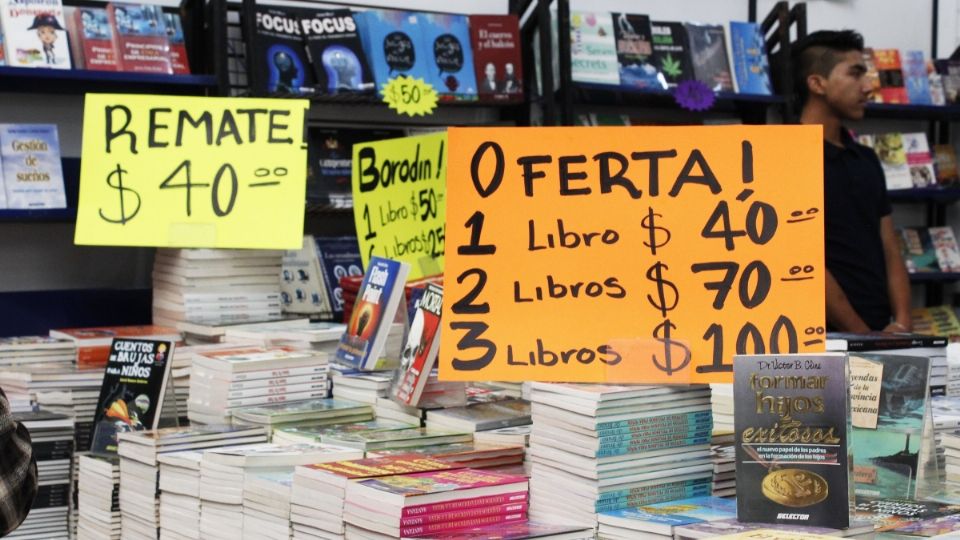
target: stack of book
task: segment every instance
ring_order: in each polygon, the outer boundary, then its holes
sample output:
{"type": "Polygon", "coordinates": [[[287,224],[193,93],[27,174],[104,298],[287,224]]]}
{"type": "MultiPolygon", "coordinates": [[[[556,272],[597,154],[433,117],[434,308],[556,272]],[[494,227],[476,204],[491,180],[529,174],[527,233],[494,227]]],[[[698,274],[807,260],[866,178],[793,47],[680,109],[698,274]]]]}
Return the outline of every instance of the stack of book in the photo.
{"type": "Polygon", "coordinates": [[[520,445],[481,443],[475,442],[466,442],[439,444],[433,444],[428,446],[402,447],[389,449],[375,450],[367,453],[368,458],[387,457],[412,453],[443,460],[459,467],[478,469],[494,469],[500,472],[513,471],[513,474],[526,474],[521,467],[517,467],[523,464],[525,451],[524,447],[520,445]]]}
{"type": "Polygon", "coordinates": [[[121,518],[119,502],[120,477],[119,458],[115,456],[106,456],[85,454],[78,456],[79,470],[78,504],[80,509],[77,528],[77,540],[92,539],[90,540],[103,539],[118,540],[121,536],[121,518]]]}
{"type": "Polygon", "coordinates": [[[188,538],[192,540],[199,540],[201,512],[200,491],[200,465],[203,450],[187,450],[158,455],[159,469],[160,511],[160,538],[188,538]]]}
{"type": "Polygon", "coordinates": [[[266,433],[260,428],[239,429],[228,426],[195,426],[183,428],[168,428],[150,431],[127,432],[118,434],[118,453],[120,457],[120,475],[121,523],[124,538],[156,538],[160,523],[158,488],[159,463],[158,456],[162,453],[235,444],[262,442],[266,440],[266,433]]]}
{"type": "Polygon", "coordinates": [[[876,536],[872,522],[853,521],[847,529],[839,529],[783,524],[749,523],[740,522],[735,518],[714,520],[702,520],[686,524],[676,524],[673,529],[673,538],[677,540],[692,540],[706,538],[737,538],[738,534],[742,538],[778,540],[810,540],[841,537],[868,540],[873,540],[876,536]]]}
{"type": "Polygon", "coordinates": [[[710,385],[711,389],[711,402],[713,414],[714,433],[719,434],[732,434],[734,430],[734,405],[732,384],[724,383],[716,383],[710,385]]]}
{"type": "Polygon", "coordinates": [[[826,351],[835,352],[868,352],[874,355],[887,355],[929,358],[931,367],[930,378],[930,396],[945,395],[948,378],[947,345],[947,338],[903,333],[885,333],[876,332],[867,334],[843,333],[827,333],[826,351]]]}
{"type": "Polygon", "coordinates": [[[386,419],[376,419],[371,421],[330,425],[310,425],[294,425],[287,427],[282,427],[273,431],[272,442],[290,444],[328,442],[329,438],[341,435],[385,431],[403,430],[418,427],[413,425],[386,419]]]}
{"type": "Polygon", "coordinates": [[[280,471],[256,471],[245,476],[243,487],[243,533],[245,538],[280,540],[289,540],[292,536],[291,509],[291,498],[293,475],[293,469],[285,469],[280,471]]]}
{"type": "Polygon", "coordinates": [[[477,432],[474,435],[474,440],[479,443],[520,445],[518,446],[529,447],[529,440],[532,429],[532,424],[502,428],[477,432]]]}
{"type": "MultiPolygon", "coordinates": [[[[315,315],[325,320],[343,321],[343,293],[339,283],[340,276],[362,276],[362,262],[356,237],[316,237],[305,235],[301,249],[287,251],[283,258],[282,283],[283,304],[284,312],[315,315]]],[[[326,165],[314,168],[310,172],[318,176],[328,174],[332,167],[326,165]]],[[[312,145],[307,154],[314,154],[317,145],[312,145]]],[[[322,148],[321,152],[331,152],[330,148],[322,148]]],[[[350,156],[348,148],[345,158],[350,156]]],[[[333,144],[339,142],[334,139],[333,144]]]]}
{"type": "Polygon", "coordinates": [[[38,478],[38,490],[29,514],[17,529],[5,537],[13,539],[68,537],[69,498],[71,487],[70,465],[74,435],[74,421],[65,415],[40,411],[13,414],[13,420],[21,423],[29,430],[34,448],[38,478]]]}
{"type": "Polygon", "coordinates": [[[393,376],[393,371],[371,372],[364,372],[333,366],[331,373],[333,386],[332,393],[333,397],[365,403],[375,406],[378,398],[387,397],[390,389],[393,376]]]}
{"type": "Polygon", "coordinates": [[[0,371],[11,369],[30,371],[47,369],[66,370],[73,366],[76,356],[76,347],[72,341],[42,336],[24,336],[0,338],[0,371]]]}
{"type": "Polygon", "coordinates": [[[264,328],[274,330],[303,327],[310,324],[310,320],[305,318],[299,319],[285,319],[273,321],[252,323],[210,325],[185,322],[178,323],[178,329],[183,332],[185,343],[191,345],[207,345],[223,343],[227,341],[226,334],[227,330],[244,329],[255,329],[264,328]]]}
{"type": "MultiPolygon", "coordinates": [[[[949,396],[938,396],[931,399],[931,408],[933,420],[934,438],[936,448],[938,467],[943,470],[946,463],[946,448],[943,443],[944,436],[960,436],[960,398],[949,396]]],[[[956,487],[960,487],[959,482],[956,487]]]]}
{"type": "Polygon", "coordinates": [[[322,398],[329,394],[327,354],[315,351],[301,351],[285,348],[241,347],[237,348],[201,351],[193,357],[190,378],[190,396],[188,402],[188,413],[190,421],[210,424],[229,423],[234,409],[269,404],[293,402],[322,398]]]}
{"type": "Polygon", "coordinates": [[[346,531],[343,516],[347,485],[352,481],[391,475],[454,469],[453,465],[444,461],[417,455],[399,455],[385,458],[349,460],[299,466],[295,468],[293,479],[291,515],[295,538],[342,538],[346,531]]]}
{"type": "Polygon", "coordinates": [[[377,419],[390,419],[419,426],[422,425],[426,412],[425,410],[417,407],[412,407],[403,405],[390,398],[384,397],[379,397],[374,405],[377,419]]]}
{"type": "Polygon", "coordinates": [[[327,425],[369,421],[373,419],[373,409],[368,405],[350,401],[327,398],[289,403],[282,403],[241,408],[234,411],[234,424],[243,425],[252,425],[265,427],[272,433],[274,429],[296,425],[327,425]]]}
{"type": "Polygon", "coordinates": [[[532,460],[531,493],[531,518],[549,521],[564,521],[593,527],[597,522],[596,513],[695,496],[711,495],[713,469],[710,448],[712,421],[709,386],[618,386],[534,383],[532,387],[533,425],[528,459],[532,460]],[[561,498],[556,497],[557,492],[569,495],[561,498]]]}
{"type": "Polygon", "coordinates": [[[453,381],[439,381],[438,370],[432,370],[425,384],[421,395],[417,403],[417,407],[428,409],[456,407],[461,407],[467,405],[466,383],[453,381]]]}
{"type": "Polygon", "coordinates": [[[628,538],[662,538],[673,539],[676,533],[675,529],[681,526],[725,519],[736,519],[737,513],[736,502],[729,499],[705,496],[603,512],[598,514],[599,525],[598,532],[600,537],[613,539],[628,538]]]}
{"type": "Polygon", "coordinates": [[[158,249],[153,267],[153,321],[174,326],[181,322],[208,325],[216,325],[278,320],[282,317],[280,302],[280,279],[282,251],[258,250],[190,249],[158,249]]]}
{"type": "Polygon", "coordinates": [[[347,536],[381,538],[383,534],[390,538],[427,536],[480,526],[525,521],[527,517],[528,483],[525,477],[472,469],[456,469],[452,470],[410,473],[351,481],[346,484],[344,514],[347,536]]]}
{"type": "Polygon", "coordinates": [[[940,437],[940,445],[943,449],[944,461],[944,474],[943,479],[947,487],[956,489],[960,488],[960,435],[951,433],[949,434],[942,434],[940,437]]]}
{"type": "Polygon", "coordinates": [[[244,537],[244,480],[246,475],[271,469],[275,471],[292,470],[296,465],[362,458],[362,453],[355,450],[323,445],[280,445],[267,443],[263,444],[220,448],[204,451],[200,467],[200,494],[201,504],[200,537],[206,539],[218,539],[233,540],[244,537]]]}
{"type": "Polygon", "coordinates": [[[73,341],[76,348],[76,367],[81,370],[92,369],[101,369],[106,365],[112,343],[114,338],[124,338],[179,342],[181,338],[179,331],[172,327],[151,325],[133,325],[129,326],[97,327],[62,329],[52,329],[49,333],[50,337],[73,341]]]}
{"type": "Polygon", "coordinates": [[[714,437],[714,443],[711,448],[714,468],[713,473],[712,495],[716,497],[736,497],[736,490],[735,451],[735,446],[732,440],[720,444],[716,444],[716,437],[714,437]]]}
{"type": "Polygon", "coordinates": [[[324,437],[325,442],[359,449],[365,452],[376,452],[384,450],[411,449],[419,447],[466,442],[471,442],[473,438],[472,433],[460,431],[459,432],[426,427],[397,430],[332,434],[324,437]]]}
{"type": "Polygon", "coordinates": [[[329,353],[335,352],[339,340],[347,328],[343,323],[321,322],[307,322],[301,325],[279,325],[273,324],[241,325],[226,327],[224,337],[227,341],[243,342],[262,347],[284,347],[303,350],[314,350],[329,353]]]}
{"type": "Polygon", "coordinates": [[[516,399],[509,399],[492,402],[475,404],[459,407],[429,410],[426,414],[426,426],[431,427],[462,430],[473,432],[522,425],[527,425],[531,423],[530,403],[526,400],[516,399]]]}

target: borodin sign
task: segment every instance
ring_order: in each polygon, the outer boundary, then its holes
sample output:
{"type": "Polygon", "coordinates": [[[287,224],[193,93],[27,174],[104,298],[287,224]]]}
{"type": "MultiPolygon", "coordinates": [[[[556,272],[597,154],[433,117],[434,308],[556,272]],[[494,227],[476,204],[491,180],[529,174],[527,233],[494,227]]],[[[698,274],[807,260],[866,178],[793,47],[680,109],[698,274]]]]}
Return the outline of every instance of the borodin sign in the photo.
{"type": "Polygon", "coordinates": [[[307,100],[254,99],[90,94],[85,97],[80,193],[75,243],[89,245],[225,248],[296,249],[302,245],[306,173],[306,149],[304,139],[304,116],[307,100]]]}
{"type": "Polygon", "coordinates": [[[441,379],[458,380],[678,383],[731,382],[733,354],[812,352],[824,350],[824,239],[821,129],[809,126],[715,126],[710,127],[450,129],[447,193],[444,328],[440,355],[441,379]]]}

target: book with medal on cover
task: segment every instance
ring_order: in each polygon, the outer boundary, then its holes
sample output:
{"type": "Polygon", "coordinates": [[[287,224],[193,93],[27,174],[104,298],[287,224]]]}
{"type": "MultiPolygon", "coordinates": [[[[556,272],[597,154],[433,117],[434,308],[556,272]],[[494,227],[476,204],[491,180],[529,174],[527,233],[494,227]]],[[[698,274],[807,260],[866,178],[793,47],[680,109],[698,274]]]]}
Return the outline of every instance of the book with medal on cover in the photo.
{"type": "Polygon", "coordinates": [[[734,358],[734,402],[738,517],[739,521],[841,528],[848,528],[853,497],[850,456],[850,408],[847,358],[844,354],[826,353],[815,355],[739,355],[734,358]]]}
{"type": "Polygon", "coordinates": [[[94,436],[91,450],[95,453],[117,453],[117,433],[158,428],[173,356],[175,342],[118,338],[112,342],[94,418],[94,436]]]}

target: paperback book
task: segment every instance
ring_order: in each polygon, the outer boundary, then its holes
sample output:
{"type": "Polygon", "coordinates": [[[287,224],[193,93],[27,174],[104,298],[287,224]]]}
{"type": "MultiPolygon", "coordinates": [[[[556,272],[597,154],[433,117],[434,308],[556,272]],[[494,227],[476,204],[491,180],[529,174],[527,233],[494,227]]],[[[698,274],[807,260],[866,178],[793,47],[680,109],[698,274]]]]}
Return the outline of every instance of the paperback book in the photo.
{"type": "Polygon", "coordinates": [[[662,22],[652,21],[652,28],[654,60],[658,70],[664,77],[669,87],[674,87],[681,81],[693,79],[694,75],[688,39],[684,25],[678,22],[662,22]]]}
{"type": "Polygon", "coordinates": [[[626,87],[650,89],[666,89],[666,82],[656,65],[653,50],[653,39],[650,18],[646,15],[623,13],[612,13],[619,68],[620,84],[626,87]]]}
{"type": "Polygon", "coordinates": [[[850,471],[850,406],[847,357],[841,353],[815,355],[747,355],[734,357],[734,403],[735,407],[737,516],[742,521],[848,528],[853,492],[850,471]],[[805,440],[804,444],[795,444],[798,439],[805,440]]]}
{"type": "Polygon", "coordinates": [[[330,94],[345,92],[356,92],[373,91],[374,87],[373,76],[369,68],[361,43],[358,26],[354,17],[348,8],[328,11],[316,12],[300,20],[307,46],[306,50],[312,64],[318,90],[330,94]]]}
{"type": "Polygon", "coordinates": [[[416,79],[428,80],[429,76],[431,51],[423,50],[421,38],[421,14],[411,12],[395,10],[371,9],[354,15],[360,26],[361,34],[361,41],[375,79],[378,92],[382,92],[385,85],[393,78],[403,75],[416,79]]]}
{"type": "Polygon", "coordinates": [[[170,47],[164,17],[160,6],[147,4],[127,4],[112,2],[107,5],[107,13],[116,38],[117,52],[117,60],[121,71],[144,73],[173,74],[173,69],[170,58],[170,47]]]}
{"type": "Polygon", "coordinates": [[[425,13],[418,15],[421,19],[421,48],[428,56],[426,82],[431,84],[440,95],[452,96],[457,99],[472,100],[477,98],[477,85],[474,69],[473,51],[470,42],[470,34],[467,15],[425,13]]]}
{"type": "Polygon", "coordinates": [[[255,11],[256,22],[253,35],[246,38],[252,62],[251,85],[254,92],[259,95],[309,95],[315,93],[316,81],[307,53],[300,21],[312,17],[315,11],[309,9],[288,7],[257,5],[255,11]]]}
{"type": "Polygon", "coordinates": [[[443,288],[428,282],[422,295],[417,302],[401,355],[401,363],[392,391],[392,397],[403,405],[414,407],[418,405],[425,386],[436,361],[439,344],[443,288]]]}
{"type": "Polygon", "coordinates": [[[481,99],[504,100],[521,99],[523,94],[523,80],[518,17],[510,13],[509,15],[470,15],[469,22],[478,94],[481,99]]]}
{"type": "Polygon", "coordinates": [[[163,16],[169,44],[169,50],[171,65],[174,74],[185,75],[190,74],[189,62],[186,47],[185,37],[180,17],[177,13],[164,12],[163,16]]]}
{"type": "Polygon", "coordinates": [[[66,199],[58,136],[56,124],[0,124],[0,174],[5,191],[6,207],[13,209],[39,209],[66,208],[66,199]]]}
{"type": "Polygon", "coordinates": [[[616,85],[620,85],[619,66],[613,29],[612,15],[608,12],[572,11],[570,15],[570,46],[572,79],[576,82],[616,85]]]}
{"type": "Polygon", "coordinates": [[[874,64],[878,72],[880,84],[879,95],[882,103],[895,104],[904,104],[909,103],[907,92],[904,82],[900,52],[896,49],[872,49],[874,64]]]}
{"type": "Polygon", "coordinates": [[[927,73],[927,67],[923,52],[918,50],[904,51],[903,64],[904,85],[906,89],[907,96],[909,103],[929,105],[933,104],[931,94],[931,90],[927,73]]]}
{"type": "Polygon", "coordinates": [[[769,64],[764,39],[759,25],[755,23],[731,21],[729,25],[732,56],[738,92],[762,95],[772,95],[772,90],[769,69],[769,64]]]}
{"type": "Polygon", "coordinates": [[[106,9],[93,7],[77,7],[74,11],[74,22],[76,45],[78,49],[79,66],[89,70],[117,71],[119,67],[116,56],[116,43],[114,33],[109,21],[106,9]]]}
{"type": "Polygon", "coordinates": [[[37,67],[51,69],[71,69],[71,58],[63,6],[61,0],[36,0],[28,2],[20,0],[1,0],[0,5],[0,32],[3,36],[2,42],[6,65],[17,67],[37,67]]]}
{"type": "Polygon", "coordinates": [[[715,92],[725,91],[730,92],[734,91],[733,78],[731,74],[727,52],[724,26],[719,25],[684,23],[689,45],[694,77],[715,92]]]}

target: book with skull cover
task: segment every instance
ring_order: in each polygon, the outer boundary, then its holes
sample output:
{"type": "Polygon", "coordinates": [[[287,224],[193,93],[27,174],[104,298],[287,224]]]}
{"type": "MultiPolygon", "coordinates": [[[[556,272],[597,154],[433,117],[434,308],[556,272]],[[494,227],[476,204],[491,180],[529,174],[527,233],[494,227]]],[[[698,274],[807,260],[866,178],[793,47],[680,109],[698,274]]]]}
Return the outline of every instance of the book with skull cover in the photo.
{"type": "Polygon", "coordinates": [[[94,418],[92,452],[112,454],[117,453],[117,434],[121,432],[155,429],[159,426],[174,350],[174,342],[123,338],[113,340],[110,351],[94,418]]]}
{"type": "Polygon", "coordinates": [[[738,517],[739,521],[838,528],[848,528],[853,500],[850,449],[850,406],[847,357],[843,354],[827,353],[816,355],[739,355],[734,358],[734,402],[738,517]]]}
{"type": "Polygon", "coordinates": [[[418,406],[424,388],[436,361],[439,345],[441,312],[443,296],[443,288],[432,283],[427,283],[423,289],[423,293],[416,301],[414,312],[401,354],[401,365],[391,393],[393,398],[404,405],[414,407],[418,406]]]}

